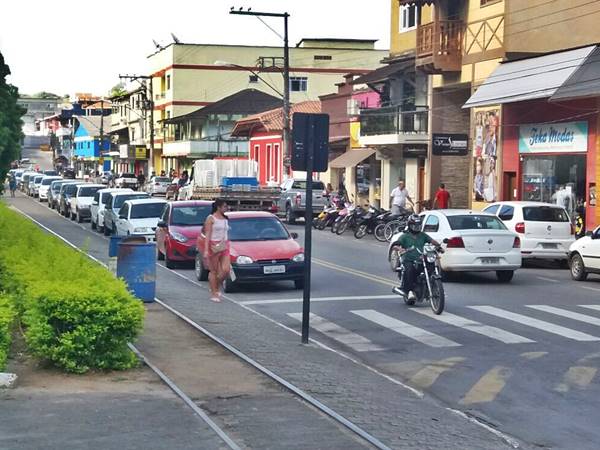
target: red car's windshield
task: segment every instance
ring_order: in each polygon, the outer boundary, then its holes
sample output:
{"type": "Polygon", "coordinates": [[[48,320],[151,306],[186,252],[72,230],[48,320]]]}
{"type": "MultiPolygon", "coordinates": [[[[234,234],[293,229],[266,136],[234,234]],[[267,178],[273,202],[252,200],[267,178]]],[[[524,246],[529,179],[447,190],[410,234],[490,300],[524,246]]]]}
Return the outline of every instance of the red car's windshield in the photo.
{"type": "Polygon", "coordinates": [[[240,218],[229,221],[229,238],[231,241],[284,240],[289,239],[289,234],[283,225],[278,219],[270,217],[255,217],[253,218],[240,218]]]}
{"type": "Polygon", "coordinates": [[[171,221],[171,225],[180,226],[200,226],[204,224],[206,217],[210,214],[211,208],[210,204],[205,206],[188,206],[174,207],[172,211],[171,221]]]}

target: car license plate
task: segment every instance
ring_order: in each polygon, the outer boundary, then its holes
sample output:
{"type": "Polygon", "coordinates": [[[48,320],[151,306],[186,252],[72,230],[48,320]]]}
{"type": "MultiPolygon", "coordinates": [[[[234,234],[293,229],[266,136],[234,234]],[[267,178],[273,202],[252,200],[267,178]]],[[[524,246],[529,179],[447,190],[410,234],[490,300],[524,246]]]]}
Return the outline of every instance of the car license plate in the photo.
{"type": "Polygon", "coordinates": [[[486,258],[481,258],[482,265],[483,264],[498,264],[500,260],[499,258],[495,257],[490,257],[486,258]]]}
{"type": "Polygon", "coordinates": [[[543,243],[541,244],[543,249],[555,249],[557,248],[557,244],[553,243],[543,243]]]}
{"type": "Polygon", "coordinates": [[[263,267],[263,273],[266,274],[274,274],[285,273],[285,269],[286,269],[284,265],[278,265],[274,266],[267,266],[263,267]]]}

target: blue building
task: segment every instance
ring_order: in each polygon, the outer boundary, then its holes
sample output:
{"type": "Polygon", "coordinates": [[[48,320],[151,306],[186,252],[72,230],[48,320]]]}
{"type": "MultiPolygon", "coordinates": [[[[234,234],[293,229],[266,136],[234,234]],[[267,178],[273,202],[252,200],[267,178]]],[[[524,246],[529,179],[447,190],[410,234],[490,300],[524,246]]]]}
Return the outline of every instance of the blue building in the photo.
{"type": "Polygon", "coordinates": [[[110,151],[110,138],[109,134],[110,128],[110,117],[104,117],[104,123],[103,125],[101,116],[75,116],[74,151],[74,156],[76,159],[75,167],[81,177],[87,171],[104,170],[104,166],[110,167],[110,162],[107,157],[101,155],[110,151]],[[103,131],[104,137],[102,144],[100,137],[102,124],[104,129],[103,131]]]}

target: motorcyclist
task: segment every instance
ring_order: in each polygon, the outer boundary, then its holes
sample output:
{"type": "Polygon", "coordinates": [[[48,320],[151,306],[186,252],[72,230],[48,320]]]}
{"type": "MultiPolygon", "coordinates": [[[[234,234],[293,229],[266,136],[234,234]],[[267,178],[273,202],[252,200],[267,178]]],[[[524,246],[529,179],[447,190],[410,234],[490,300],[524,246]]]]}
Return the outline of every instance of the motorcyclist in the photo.
{"type": "Polygon", "coordinates": [[[422,227],[422,220],[420,216],[413,214],[408,218],[405,232],[401,234],[396,244],[400,249],[400,253],[403,269],[402,284],[399,290],[400,294],[405,296],[409,300],[415,300],[414,286],[418,275],[417,269],[415,263],[418,259],[420,255],[418,251],[423,252],[425,244],[430,243],[438,247],[441,245],[428,235],[421,231],[422,227]]]}

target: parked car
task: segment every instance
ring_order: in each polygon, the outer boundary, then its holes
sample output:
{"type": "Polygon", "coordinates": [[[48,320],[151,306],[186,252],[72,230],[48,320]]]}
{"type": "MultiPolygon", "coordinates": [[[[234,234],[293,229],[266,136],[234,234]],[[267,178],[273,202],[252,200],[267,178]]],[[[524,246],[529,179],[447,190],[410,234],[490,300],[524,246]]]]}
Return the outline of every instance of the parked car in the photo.
{"type": "MultiPolygon", "coordinates": [[[[474,272],[495,271],[499,281],[508,282],[512,280],[515,271],[521,267],[522,262],[519,236],[508,229],[497,217],[492,214],[468,210],[454,210],[450,209],[429,211],[420,215],[423,219],[423,231],[445,247],[445,253],[441,255],[439,263],[445,278],[453,272],[474,272]]],[[[400,262],[396,243],[403,232],[394,235],[388,248],[388,256],[392,269],[396,268],[400,262]]]]}
{"type": "Polygon", "coordinates": [[[52,182],[48,191],[48,204],[49,208],[58,210],[59,203],[60,197],[60,191],[63,184],[72,183],[76,183],[76,180],[71,180],[59,179],[52,182]]]}
{"type": "Polygon", "coordinates": [[[155,176],[150,179],[148,183],[146,183],[145,187],[145,191],[152,195],[166,195],[167,189],[171,183],[171,179],[169,177],[165,177],[155,176]]]}
{"type": "Polygon", "coordinates": [[[120,210],[116,224],[116,235],[121,236],[144,236],[147,241],[154,241],[157,224],[167,204],[167,200],[146,198],[144,199],[129,199],[124,202],[120,210]]]}
{"type": "Polygon", "coordinates": [[[24,169],[16,169],[15,172],[14,172],[17,183],[17,187],[18,187],[22,176],[25,171],[24,169]]]}
{"type": "Polygon", "coordinates": [[[138,186],[138,182],[137,177],[134,173],[121,173],[114,181],[114,185],[118,188],[131,188],[135,190],[138,186]]]}
{"type": "Polygon", "coordinates": [[[55,170],[53,169],[51,170],[44,170],[43,173],[44,175],[49,176],[57,176],[58,174],[59,173],[55,170]]]}
{"type": "Polygon", "coordinates": [[[100,231],[98,232],[103,232],[104,228],[104,213],[106,204],[110,198],[109,194],[117,192],[134,192],[130,189],[108,188],[104,188],[96,191],[90,209],[90,216],[91,228],[100,231]]]}
{"type": "Polygon", "coordinates": [[[512,202],[499,202],[486,207],[484,211],[495,215],[502,220],[509,230],[517,232],[521,239],[521,254],[524,259],[536,258],[543,259],[553,259],[567,263],[569,248],[575,240],[575,229],[564,207],[553,204],[536,202],[514,201],[512,202]]]}
{"type": "Polygon", "coordinates": [[[75,179],[76,177],[76,172],[74,168],[68,167],[63,169],[62,174],[63,178],[68,179],[75,179]]]}
{"type": "Polygon", "coordinates": [[[99,190],[104,188],[104,185],[100,184],[93,184],[87,183],[82,185],[78,185],[76,194],[71,197],[69,209],[71,213],[70,220],[77,220],[78,224],[82,222],[86,219],[90,218],[91,212],[91,206],[95,193],[99,190]]]}
{"type": "Polygon", "coordinates": [[[72,217],[71,204],[70,200],[76,194],[79,185],[85,185],[86,183],[79,181],[72,183],[66,183],[61,186],[58,203],[58,212],[65,217],[72,217]]]}
{"type": "Polygon", "coordinates": [[[27,194],[28,190],[29,184],[30,179],[33,178],[39,174],[36,172],[29,171],[24,173],[21,179],[21,182],[19,188],[23,193],[27,194]]]}
{"type": "Polygon", "coordinates": [[[104,217],[104,228],[103,233],[107,236],[116,232],[116,223],[119,217],[119,212],[123,204],[127,200],[150,198],[147,193],[133,192],[129,191],[127,192],[116,192],[108,194],[107,203],[105,204],[104,217]]]}
{"type": "Polygon", "coordinates": [[[105,185],[109,185],[111,180],[113,179],[113,175],[111,171],[104,171],[101,176],[100,179],[100,183],[105,185]]]}
{"type": "Polygon", "coordinates": [[[179,188],[179,178],[173,178],[169,185],[168,185],[166,190],[165,193],[165,198],[168,200],[177,200],[178,196],[179,188]]]}
{"type": "Polygon", "coordinates": [[[51,175],[49,176],[44,176],[38,189],[38,198],[40,202],[48,200],[48,195],[51,184],[54,181],[63,179],[59,176],[51,175]]]}
{"type": "Polygon", "coordinates": [[[569,263],[572,279],[579,281],[584,281],[590,273],[600,274],[600,225],[593,232],[589,232],[583,237],[572,243],[569,249],[569,263]]]}
{"type": "Polygon", "coordinates": [[[30,177],[28,185],[27,194],[32,197],[36,197],[39,189],[39,187],[44,176],[43,174],[37,174],[36,176],[32,177],[30,177]]]}
{"type": "MultiPolygon", "coordinates": [[[[286,228],[276,216],[267,212],[232,212],[227,214],[229,225],[230,255],[232,267],[230,274],[225,281],[225,292],[231,292],[240,283],[260,283],[284,280],[294,281],[296,289],[302,289],[304,285],[304,252],[301,246],[295,241],[297,234],[290,234],[286,228]]],[[[199,280],[207,281],[209,272],[203,263],[203,253],[205,242],[205,237],[202,232],[198,238],[195,266],[196,275],[199,280]]]]}
{"type": "MultiPolygon", "coordinates": [[[[304,217],[306,206],[305,190],[306,188],[306,180],[290,178],[281,185],[281,196],[277,205],[277,211],[279,215],[285,214],[285,219],[288,224],[294,224],[297,218],[304,217]]],[[[313,215],[316,216],[322,211],[327,202],[323,194],[325,187],[322,181],[313,181],[312,185],[313,189],[313,215]]]]}
{"type": "Polygon", "coordinates": [[[195,261],[197,239],[202,229],[205,219],[211,213],[212,202],[208,201],[177,201],[169,203],[163,212],[161,219],[157,224],[156,233],[157,260],[165,260],[166,267],[173,268],[176,262],[180,262],[195,261]]]}

